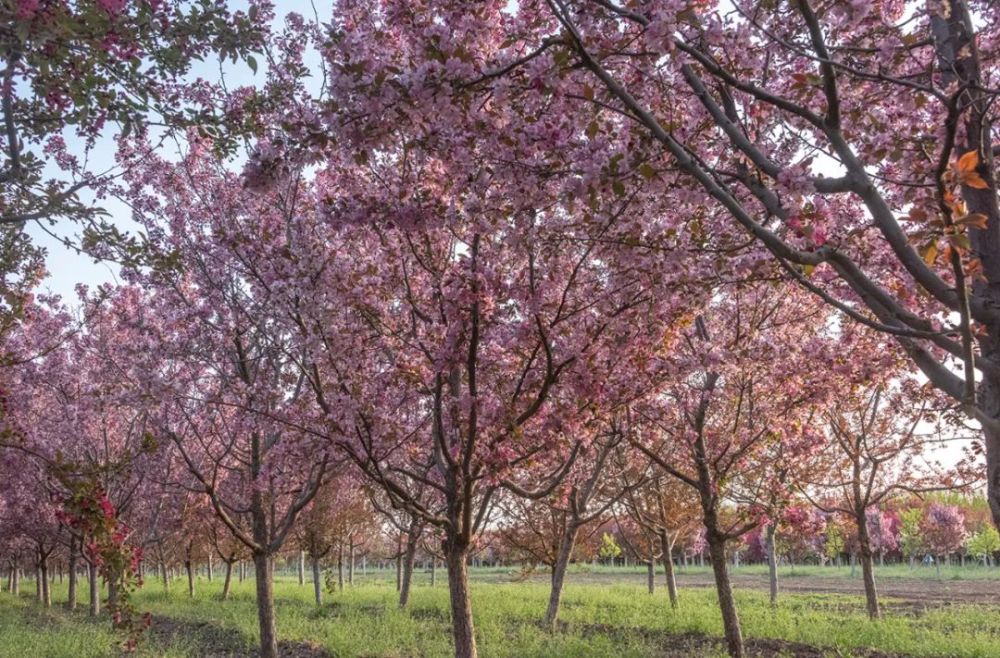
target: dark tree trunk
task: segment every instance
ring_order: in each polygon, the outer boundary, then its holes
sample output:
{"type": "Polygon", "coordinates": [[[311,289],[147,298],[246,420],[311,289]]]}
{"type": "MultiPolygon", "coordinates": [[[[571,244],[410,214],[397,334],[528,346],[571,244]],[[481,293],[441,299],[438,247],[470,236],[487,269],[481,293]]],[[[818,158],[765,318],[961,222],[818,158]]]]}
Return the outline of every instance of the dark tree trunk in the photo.
{"type": "Polygon", "coordinates": [[[338,546],[338,557],[337,561],[338,575],[338,590],[342,592],[344,588],[344,584],[345,580],[344,575],[344,550],[343,545],[341,542],[338,546]]]}
{"type": "Polygon", "coordinates": [[[401,580],[399,592],[399,604],[400,608],[406,608],[408,604],[411,590],[413,573],[415,560],[420,534],[420,529],[415,524],[411,524],[407,537],[405,551],[403,557],[401,580]]]}
{"type": "Polygon", "coordinates": [[[212,582],[214,577],[213,558],[210,552],[207,557],[207,578],[208,582],[212,582]]]}
{"type": "Polygon", "coordinates": [[[568,522],[560,542],[559,551],[552,573],[550,595],[544,619],[544,626],[550,629],[554,628],[561,605],[561,595],[569,562],[578,532],[578,526],[568,522]]]}
{"type": "Polygon", "coordinates": [[[775,542],[775,523],[771,522],[766,528],[765,541],[765,549],[768,562],[769,574],[769,588],[770,602],[773,607],[777,604],[778,591],[778,584],[777,561],[775,542]]]}
{"type": "Polygon", "coordinates": [[[660,532],[660,539],[662,555],[662,560],[665,571],[665,579],[671,607],[676,609],[678,606],[678,597],[675,573],[674,570],[672,545],[666,532],[660,532]]]}
{"type": "Polygon", "coordinates": [[[230,599],[233,564],[233,560],[225,560],[225,568],[223,589],[222,596],[223,601],[230,599]]]}
{"type": "Polygon", "coordinates": [[[649,595],[654,595],[656,587],[655,582],[655,565],[656,561],[654,557],[651,557],[647,562],[647,586],[649,595]]]}
{"type": "Polygon", "coordinates": [[[68,610],[75,610],[77,607],[77,599],[78,577],[77,573],[79,556],[76,539],[71,538],[69,546],[68,586],[67,601],[66,606],[68,610]]]}
{"type": "Polygon", "coordinates": [[[870,619],[878,619],[880,615],[880,609],[874,574],[873,555],[870,543],[870,537],[867,526],[865,509],[855,510],[855,521],[858,532],[859,555],[860,559],[866,600],[867,611],[870,619]]]}
{"type": "Polygon", "coordinates": [[[716,529],[708,528],[708,534],[709,554],[711,559],[719,603],[724,625],[724,632],[729,655],[733,658],[744,658],[744,648],[740,622],[733,594],[725,553],[725,540],[721,537],[716,529]]]}
{"type": "Polygon", "coordinates": [[[322,606],[322,593],[321,574],[319,558],[312,557],[311,561],[313,585],[315,601],[317,606],[322,606]]]}
{"type": "Polygon", "coordinates": [[[475,639],[468,579],[467,565],[468,551],[467,546],[457,545],[453,542],[448,542],[447,553],[447,564],[453,636],[455,648],[455,658],[478,658],[475,639]]]}
{"type": "Polygon", "coordinates": [[[189,597],[194,597],[195,589],[194,576],[193,565],[190,560],[185,560],[185,568],[187,577],[188,585],[188,593],[189,597]]]}
{"type": "Polygon", "coordinates": [[[432,558],[431,562],[430,573],[430,584],[433,588],[436,584],[436,558],[432,558]]]}
{"type": "Polygon", "coordinates": [[[301,550],[298,553],[298,562],[297,567],[298,583],[300,586],[304,585],[305,579],[305,551],[301,550]]]}
{"type": "Polygon", "coordinates": [[[92,563],[88,563],[88,574],[89,590],[90,608],[89,612],[91,617],[97,617],[100,613],[101,604],[100,597],[100,590],[98,582],[98,572],[96,564],[92,563]]]}
{"type": "Polygon", "coordinates": [[[169,594],[170,588],[170,578],[167,566],[165,562],[161,561],[160,566],[161,575],[165,593],[169,594]]]}
{"type": "Polygon", "coordinates": [[[47,555],[40,558],[39,570],[41,579],[41,599],[43,606],[47,608],[51,607],[51,591],[49,579],[48,559],[47,555]]]}
{"type": "Polygon", "coordinates": [[[277,658],[278,654],[273,591],[272,560],[270,556],[263,552],[258,552],[254,556],[256,594],[260,639],[260,658],[277,658]]]}

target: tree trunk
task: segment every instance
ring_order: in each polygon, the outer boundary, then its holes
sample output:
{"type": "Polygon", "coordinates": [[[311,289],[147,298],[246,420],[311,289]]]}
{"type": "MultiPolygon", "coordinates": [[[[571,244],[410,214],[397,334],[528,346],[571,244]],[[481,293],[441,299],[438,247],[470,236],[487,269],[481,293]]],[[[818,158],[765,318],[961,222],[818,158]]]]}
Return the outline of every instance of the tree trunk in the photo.
{"type": "Polygon", "coordinates": [[[674,569],[672,545],[666,532],[660,532],[660,540],[662,556],[661,558],[665,569],[665,579],[671,607],[675,609],[678,607],[678,598],[676,580],[674,569]]]}
{"type": "Polygon", "coordinates": [[[430,573],[430,584],[433,588],[436,584],[436,558],[432,558],[431,562],[430,573]]]}
{"type": "Polygon", "coordinates": [[[569,562],[578,532],[578,527],[570,522],[567,526],[561,539],[558,556],[552,572],[550,594],[548,605],[544,619],[545,628],[554,629],[561,603],[561,595],[569,562]]]}
{"type": "Polygon", "coordinates": [[[778,589],[777,557],[776,555],[775,538],[776,524],[772,522],[767,525],[765,539],[765,549],[768,562],[769,572],[769,590],[770,604],[773,606],[777,605],[778,589]]]}
{"type": "Polygon", "coordinates": [[[211,553],[208,553],[207,560],[207,578],[208,582],[212,582],[214,574],[213,563],[213,558],[211,553]]]}
{"type": "Polygon", "coordinates": [[[413,572],[417,547],[420,535],[419,528],[411,524],[407,537],[406,546],[403,558],[401,581],[399,592],[399,607],[402,609],[407,607],[411,590],[413,572]]]}
{"type": "Polygon", "coordinates": [[[194,581],[193,563],[189,560],[185,560],[185,568],[187,576],[188,586],[188,591],[189,597],[194,597],[195,588],[194,581]]]}
{"type": "Polygon", "coordinates": [[[88,574],[89,590],[90,608],[89,612],[91,617],[97,617],[100,613],[100,590],[98,584],[98,572],[96,564],[91,562],[88,566],[88,574]]]}
{"type": "Polygon", "coordinates": [[[651,556],[647,563],[647,584],[648,592],[651,596],[655,594],[655,558],[651,556]]]}
{"type": "Polygon", "coordinates": [[[338,546],[338,557],[337,561],[338,575],[338,590],[342,592],[344,588],[344,584],[345,580],[344,575],[344,550],[343,545],[341,542],[338,546]]]}
{"type": "Polygon", "coordinates": [[[36,600],[39,604],[43,601],[42,587],[41,568],[40,563],[36,564],[35,571],[35,576],[34,580],[36,593],[35,591],[36,600]]]}
{"type": "MultiPolygon", "coordinates": [[[[355,548],[352,539],[349,544],[348,567],[348,584],[353,586],[354,582],[355,566],[355,548]]],[[[412,564],[411,569],[412,571],[412,564]]]]}
{"type": "Polygon", "coordinates": [[[11,567],[10,582],[10,591],[13,597],[18,597],[20,593],[20,577],[16,560],[11,567]]]}
{"type": "Polygon", "coordinates": [[[256,594],[260,639],[260,658],[277,658],[278,654],[273,591],[272,557],[263,552],[254,553],[254,569],[256,581],[256,594]]]}
{"type": "Polygon", "coordinates": [[[41,558],[39,568],[41,580],[41,600],[44,607],[47,608],[51,607],[51,591],[49,579],[48,558],[46,556],[41,558]]]}
{"type": "Polygon", "coordinates": [[[74,611],[77,607],[77,596],[78,578],[77,571],[79,558],[76,539],[71,538],[69,546],[68,586],[66,608],[74,611]]]}
{"type": "Polygon", "coordinates": [[[313,585],[315,601],[317,606],[322,606],[322,596],[321,573],[319,559],[314,557],[311,560],[313,585]]]}
{"type": "Polygon", "coordinates": [[[860,559],[868,614],[871,619],[878,619],[880,615],[880,609],[874,575],[873,555],[870,544],[870,538],[867,526],[865,509],[855,512],[855,520],[858,531],[858,539],[860,559]]]}
{"type": "Polygon", "coordinates": [[[228,600],[230,596],[233,565],[233,561],[229,560],[225,560],[225,567],[224,582],[222,596],[222,600],[228,600]]]}
{"type": "Polygon", "coordinates": [[[165,593],[169,594],[170,588],[170,579],[169,575],[168,568],[165,562],[161,561],[160,564],[161,575],[165,593]]]}
{"type": "Polygon", "coordinates": [[[717,530],[709,529],[708,534],[709,553],[711,560],[724,627],[724,632],[729,655],[733,658],[744,658],[744,648],[740,622],[733,594],[725,553],[725,540],[719,536],[717,530]]]}
{"type": "Polygon", "coordinates": [[[118,582],[116,578],[113,578],[107,582],[108,592],[108,598],[107,602],[109,611],[113,613],[117,608],[119,596],[118,587],[118,582]]]}
{"type": "Polygon", "coordinates": [[[455,658],[478,658],[475,639],[468,579],[467,564],[468,548],[450,541],[447,550],[447,564],[453,637],[455,647],[455,658]]]}

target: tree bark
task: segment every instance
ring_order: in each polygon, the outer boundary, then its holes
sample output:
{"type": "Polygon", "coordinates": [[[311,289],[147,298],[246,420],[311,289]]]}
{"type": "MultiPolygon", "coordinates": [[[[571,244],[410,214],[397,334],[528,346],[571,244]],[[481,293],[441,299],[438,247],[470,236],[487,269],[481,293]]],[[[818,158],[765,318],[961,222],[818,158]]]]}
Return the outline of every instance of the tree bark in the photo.
{"type": "Polygon", "coordinates": [[[338,557],[337,561],[338,575],[338,589],[341,593],[344,588],[344,550],[342,542],[338,544],[338,557]]]}
{"type": "Polygon", "coordinates": [[[870,619],[878,619],[880,615],[880,608],[874,575],[873,554],[871,549],[869,532],[867,526],[866,510],[855,510],[855,522],[857,526],[860,559],[866,600],[867,611],[870,619]]]}
{"type": "Polygon", "coordinates": [[[744,658],[744,647],[740,622],[733,594],[725,553],[725,540],[719,535],[717,530],[709,528],[707,534],[709,550],[719,603],[724,625],[724,632],[729,655],[733,658],[744,658]]]}
{"type": "Polygon", "coordinates": [[[655,595],[655,558],[651,557],[647,562],[647,588],[650,595],[655,595]]]}
{"type": "Polygon", "coordinates": [[[233,565],[233,561],[229,560],[225,560],[225,569],[223,589],[222,596],[222,600],[228,600],[230,596],[233,565]]]}
{"type": "Polygon", "coordinates": [[[561,603],[561,595],[569,562],[578,532],[578,526],[568,523],[561,539],[557,559],[552,571],[550,595],[548,605],[544,619],[544,626],[549,629],[554,629],[561,603]]]}
{"type": "Polygon", "coordinates": [[[51,607],[51,591],[49,579],[48,559],[47,555],[40,558],[39,570],[41,579],[41,600],[44,607],[47,608],[51,607]]]}
{"type": "Polygon", "coordinates": [[[665,579],[671,607],[675,609],[678,607],[678,597],[675,572],[674,569],[672,545],[666,532],[661,532],[660,537],[662,560],[665,571],[665,579]]]}
{"type": "Polygon", "coordinates": [[[207,578],[208,582],[212,582],[214,574],[212,553],[209,551],[207,558],[207,578]]]}
{"type": "Polygon", "coordinates": [[[468,551],[467,546],[457,545],[454,541],[450,541],[447,550],[447,565],[455,658],[477,658],[478,654],[476,646],[469,589],[467,565],[468,551]]]}
{"type": "Polygon", "coordinates": [[[319,558],[313,557],[311,560],[313,587],[316,606],[322,606],[322,595],[321,574],[319,558]]]}
{"type": "Polygon", "coordinates": [[[185,560],[185,568],[187,576],[188,586],[188,593],[189,597],[194,597],[195,589],[194,578],[193,565],[190,560],[185,560]]]}
{"type": "Polygon", "coordinates": [[[97,617],[100,613],[101,602],[100,601],[100,589],[98,585],[98,572],[96,564],[92,562],[88,564],[88,575],[90,608],[89,612],[91,617],[97,617]]]}
{"type": "Polygon", "coordinates": [[[170,580],[169,575],[168,568],[165,562],[161,561],[160,566],[161,575],[165,593],[169,594],[170,588],[170,580]]]}
{"type": "Polygon", "coordinates": [[[254,553],[254,561],[256,584],[256,593],[260,640],[260,658],[277,658],[278,654],[273,591],[273,581],[271,565],[272,557],[263,552],[254,553]]]}
{"type": "Polygon", "coordinates": [[[775,542],[775,523],[772,522],[767,525],[765,533],[765,549],[768,562],[769,574],[769,588],[770,604],[773,606],[777,605],[777,599],[779,590],[778,585],[777,560],[775,542]]]}
{"type": "Polygon", "coordinates": [[[419,528],[411,524],[407,537],[405,550],[403,558],[401,581],[399,592],[399,607],[402,609],[406,608],[408,604],[412,585],[412,578],[417,547],[420,535],[419,528]]]}
{"type": "Polygon", "coordinates": [[[79,556],[76,539],[71,537],[69,545],[68,587],[66,608],[71,611],[77,609],[77,599],[78,577],[77,573],[79,556]]]}
{"type": "Polygon", "coordinates": [[[430,579],[430,584],[433,588],[436,584],[436,558],[432,558],[431,562],[430,579]]]}
{"type": "Polygon", "coordinates": [[[352,539],[349,544],[348,561],[348,584],[352,587],[354,583],[355,567],[355,547],[352,539]]]}
{"type": "Polygon", "coordinates": [[[298,583],[300,586],[304,585],[305,579],[305,551],[301,550],[298,553],[298,562],[297,567],[298,583]]]}

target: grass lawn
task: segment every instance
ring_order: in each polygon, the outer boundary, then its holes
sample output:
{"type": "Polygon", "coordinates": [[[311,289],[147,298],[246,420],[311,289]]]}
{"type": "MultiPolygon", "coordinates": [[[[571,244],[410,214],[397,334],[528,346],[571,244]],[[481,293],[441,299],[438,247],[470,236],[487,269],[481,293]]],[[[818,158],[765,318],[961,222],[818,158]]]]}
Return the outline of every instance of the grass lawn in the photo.
{"type": "MultiPolygon", "coordinates": [[[[615,582],[615,570],[583,570],[572,575],[566,588],[559,632],[548,634],[537,623],[545,608],[549,588],[541,581],[510,583],[510,570],[479,570],[474,572],[473,601],[478,642],[482,658],[620,658],[702,656],[721,656],[721,623],[711,589],[682,589],[680,609],[671,611],[663,588],[651,597],[640,583],[631,579],[641,571],[618,570],[621,582],[615,582]],[[590,577],[608,578],[606,583],[593,583],[590,577]]],[[[885,654],[950,658],[1000,656],[1000,616],[996,607],[959,605],[918,610],[890,605],[886,619],[873,623],[866,620],[860,598],[835,594],[784,594],[778,609],[771,609],[763,592],[737,591],[745,635],[758,655],[777,656],[815,655],[848,656],[860,649],[877,649],[885,654]],[[823,649],[806,654],[797,644],[823,649]]],[[[425,573],[418,574],[410,611],[397,610],[394,584],[386,572],[372,576],[341,593],[327,594],[324,607],[317,609],[311,601],[311,585],[299,586],[293,578],[279,577],[276,587],[279,635],[290,655],[372,658],[447,657],[450,653],[447,589],[441,576],[436,587],[430,587],[425,573]]],[[[156,621],[140,652],[140,656],[248,656],[257,635],[252,581],[234,584],[233,599],[220,602],[221,579],[210,583],[201,578],[194,599],[187,597],[183,580],[175,581],[169,594],[154,580],[135,596],[139,610],[152,612],[156,621]]],[[[71,615],[58,608],[45,612],[32,600],[33,584],[25,582],[20,600],[0,593],[0,658],[83,658],[117,655],[115,639],[106,617],[92,622],[83,610],[71,615]]],[[[65,586],[54,585],[54,601],[65,600],[65,586]]],[[[85,585],[79,600],[87,601],[85,585]]]]}

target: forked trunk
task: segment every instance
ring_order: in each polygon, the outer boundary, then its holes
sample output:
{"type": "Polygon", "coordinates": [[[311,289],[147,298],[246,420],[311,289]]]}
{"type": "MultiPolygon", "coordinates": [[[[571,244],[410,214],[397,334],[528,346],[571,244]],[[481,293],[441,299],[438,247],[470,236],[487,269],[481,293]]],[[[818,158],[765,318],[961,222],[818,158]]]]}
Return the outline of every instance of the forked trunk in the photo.
{"type": "Polygon", "coordinates": [[[447,564],[453,636],[455,648],[455,658],[478,658],[475,639],[468,579],[467,565],[468,551],[467,546],[457,546],[450,542],[447,548],[447,564]]]}

